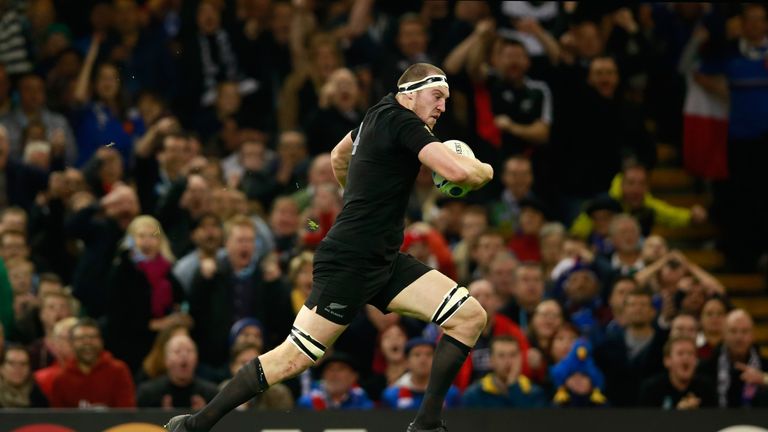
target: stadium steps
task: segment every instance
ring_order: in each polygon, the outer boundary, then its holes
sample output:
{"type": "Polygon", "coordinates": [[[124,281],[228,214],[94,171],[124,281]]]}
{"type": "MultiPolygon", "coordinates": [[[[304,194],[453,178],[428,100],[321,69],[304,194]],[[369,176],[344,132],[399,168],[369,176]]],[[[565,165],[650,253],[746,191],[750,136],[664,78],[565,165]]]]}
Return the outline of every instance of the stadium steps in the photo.
{"type": "Polygon", "coordinates": [[[765,323],[755,324],[754,331],[754,340],[756,344],[760,345],[764,345],[768,344],[768,324],[765,323]]]}
{"type": "Polygon", "coordinates": [[[710,241],[716,237],[719,233],[717,227],[709,223],[705,223],[703,224],[685,227],[672,228],[660,226],[654,227],[652,233],[659,235],[671,242],[677,241],[688,242],[695,242],[710,241]]]}
{"type": "Polygon", "coordinates": [[[751,314],[755,321],[760,322],[764,320],[768,320],[768,300],[765,296],[755,297],[740,297],[732,298],[731,301],[735,307],[744,309],[751,314]]]}
{"type": "Polygon", "coordinates": [[[725,263],[725,257],[721,252],[713,249],[705,249],[680,249],[688,259],[706,270],[711,272],[715,272],[723,267],[725,263]]]}
{"type": "Polygon", "coordinates": [[[657,143],[657,160],[660,165],[673,165],[676,163],[678,156],[678,151],[673,145],[665,143],[657,143]]]}
{"type": "Polygon", "coordinates": [[[675,206],[685,207],[689,208],[697,204],[707,208],[712,204],[712,195],[705,193],[700,194],[694,193],[660,193],[658,194],[654,194],[655,197],[675,206]]]}
{"type": "Polygon", "coordinates": [[[768,358],[768,346],[766,345],[762,345],[760,348],[760,355],[765,358],[768,358]]]}
{"type": "Polygon", "coordinates": [[[722,274],[714,274],[717,278],[726,288],[728,295],[732,297],[743,296],[747,296],[764,295],[766,292],[766,282],[764,276],[760,274],[739,274],[726,273],[722,274]]]}
{"type": "Polygon", "coordinates": [[[649,185],[654,194],[669,191],[692,191],[695,184],[695,179],[682,168],[670,167],[661,167],[654,169],[651,173],[649,181],[649,185]]]}

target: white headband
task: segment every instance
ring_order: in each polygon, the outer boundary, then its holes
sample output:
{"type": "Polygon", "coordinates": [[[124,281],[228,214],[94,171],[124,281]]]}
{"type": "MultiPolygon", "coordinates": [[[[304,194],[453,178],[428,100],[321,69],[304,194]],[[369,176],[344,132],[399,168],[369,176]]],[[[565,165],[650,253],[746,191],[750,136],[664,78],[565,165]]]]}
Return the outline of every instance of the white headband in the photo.
{"type": "Polygon", "coordinates": [[[430,75],[417,81],[407,82],[398,86],[399,93],[412,93],[419,90],[436,87],[444,87],[449,88],[447,78],[443,75],[430,75]]]}

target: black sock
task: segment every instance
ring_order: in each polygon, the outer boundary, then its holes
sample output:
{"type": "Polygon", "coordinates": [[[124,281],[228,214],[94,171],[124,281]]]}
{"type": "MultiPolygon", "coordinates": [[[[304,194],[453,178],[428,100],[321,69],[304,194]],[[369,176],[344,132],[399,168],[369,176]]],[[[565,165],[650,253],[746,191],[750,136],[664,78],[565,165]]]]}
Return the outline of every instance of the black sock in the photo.
{"type": "Polygon", "coordinates": [[[187,418],[185,425],[190,431],[208,431],[223,417],[238,406],[246,402],[258,394],[267,390],[269,386],[265,377],[260,360],[258,356],[241,368],[232,379],[202,410],[187,418]]]}
{"type": "Polygon", "coordinates": [[[416,426],[427,429],[439,427],[441,414],[445,397],[452,383],[472,348],[446,334],[445,333],[438,343],[434,356],[429,382],[421,405],[414,421],[416,426]]]}

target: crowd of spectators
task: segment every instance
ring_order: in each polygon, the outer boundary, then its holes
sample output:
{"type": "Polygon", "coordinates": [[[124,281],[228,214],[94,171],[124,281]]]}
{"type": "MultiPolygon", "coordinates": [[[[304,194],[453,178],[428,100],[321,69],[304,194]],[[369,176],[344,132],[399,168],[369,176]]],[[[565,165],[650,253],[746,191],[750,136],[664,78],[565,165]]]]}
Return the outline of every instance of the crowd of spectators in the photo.
{"type": "MultiPolygon", "coordinates": [[[[755,345],[754,323],[747,311],[731,308],[724,285],[653,232],[656,226],[676,228],[712,222],[721,226],[730,269],[755,271],[768,243],[766,172],[754,163],[768,160],[768,23],[765,6],[753,4],[557,2],[313,0],[83,0],[0,0],[0,407],[202,407],[243,364],[283,341],[312,286],[313,252],[343,207],[342,191],[334,177],[329,152],[412,63],[429,62],[445,69],[451,89],[447,112],[434,131],[437,137],[463,140],[497,171],[493,183],[461,200],[439,195],[426,168],[419,175],[409,205],[402,249],[465,285],[488,313],[488,324],[446,398],[447,407],[650,407],[677,409],[768,406],[768,364],[755,345]],[[659,141],[679,146],[679,155],[714,153],[728,161],[717,173],[696,159],[681,160],[712,187],[714,207],[675,207],[652,195],[649,183],[659,141]],[[697,103],[730,101],[728,125],[721,135],[691,131],[682,103],[695,87],[706,96],[697,103]]],[[[361,312],[318,367],[271,389],[238,409],[413,409],[425,392],[439,327],[368,308],[361,312]]],[[[704,128],[708,119],[699,115],[694,125],[704,128]]]]}

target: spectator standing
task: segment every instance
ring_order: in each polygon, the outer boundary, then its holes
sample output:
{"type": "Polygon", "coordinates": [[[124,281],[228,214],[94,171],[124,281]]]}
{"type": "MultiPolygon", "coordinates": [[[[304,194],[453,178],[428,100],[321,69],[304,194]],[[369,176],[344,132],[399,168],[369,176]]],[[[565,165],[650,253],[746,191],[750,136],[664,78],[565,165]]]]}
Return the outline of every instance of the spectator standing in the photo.
{"type": "Polygon", "coordinates": [[[98,325],[93,319],[85,318],[79,321],[71,330],[70,336],[75,353],[75,357],[54,380],[50,406],[57,408],[84,408],[101,406],[106,407],[124,408],[135,407],[135,388],[129,369],[125,363],[113,357],[111,353],[103,349],[103,342],[98,325]]]}
{"type": "Polygon", "coordinates": [[[127,114],[128,107],[120,72],[115,64],[107,63],[95,64],[102,35],[95,35],[92,40],[87,56],[78,76],[74,96],[77,107],[74,117],[75,130],[78,146],[76,166],[81,167],[93,156],[100,147],[109,145],[119,151],[126,166],[130,164],[133,148],[133,133],[134,125],[128,121],[127,114]]]}
{"type": "Polygon", "coordinates": [[[158,221],[151,216],[143,215],[134,219],[128,227],[121,249],[115,259],[107,283],[107,327],[105,345],[115,356],[126,362],[133,374],[138,371],[142,361],[149,352],[157,332],[176,324],[192,325],[189,315],[179,310],[184,297],[182,288],[171,273],[172,264],[174,260],[168,241],[158,221]]]}

